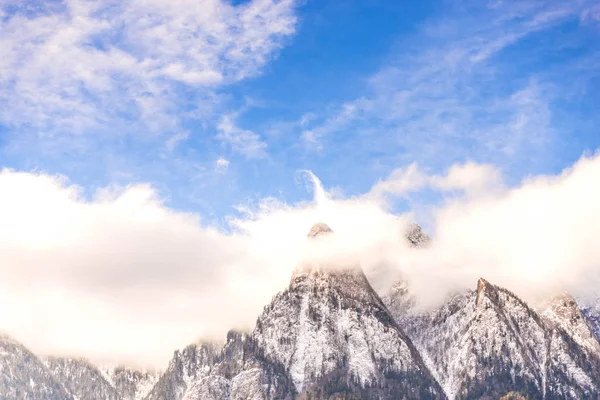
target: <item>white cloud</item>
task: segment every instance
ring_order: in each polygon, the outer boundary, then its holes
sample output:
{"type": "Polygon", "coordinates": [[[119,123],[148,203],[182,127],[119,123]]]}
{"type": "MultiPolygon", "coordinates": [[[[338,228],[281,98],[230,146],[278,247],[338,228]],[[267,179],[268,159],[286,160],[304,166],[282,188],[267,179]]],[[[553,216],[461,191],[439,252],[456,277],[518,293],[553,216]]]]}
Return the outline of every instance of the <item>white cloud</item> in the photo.
{"type": "MultiPolygon", "coordinates": [[[[333,198],[315,178],[315,201],[291,204],[267,200],[230,222],[233,232],[227,234],[202,225],[198,217],[166,208],[150,186],[138,185],[119,190],[101,190],[90,201],[82,197],[81,191],[62,177],[7,171],[0,172],[0,256],[0,330],[10,333],[40,353],[83,354],[99,361],[127,360],[162,366],[176,348],[182,347],[200,336],[221,338],[229,327],[251,328],[262,307],[287,283],[293,269],[304,262],[337,263],[360,262],[370,275],[384,264],[408,277],[422,305],[435,304],[450,290],[460,287],[473,287],[480,276],[507,287],[528,299],[555,289],[569,289],[576,295],[596,290],[600,281],[600,249],[596,244],[600,234],[600,155],[583,159],[558,176],[536,176],[511,189],[503,186],[494,167],[472,164],[457,165],[440,177],[411,172],[421,184],[397,186],[410,189],[460,190],[438,206],[432,216],[434,241],[430,250],[410,250],[403,241],[403,233],[412,215],[393,216],[376,197],[333,198]],[[324,221],[333,228],[336,234],[315,243],[306,240],[306,235],[313,222],[324,221]],[[486,175],[494,182],[492,191],[479,190],[487,186],[486,175]]],[[[391,282],[373,282],[379,288],[391,282]]],[[[402,194],[402,190],[392,190],[394,196],[402,194]]]]}
{"type": "MultiPolygon", "coordinates": [[[[301,139],[306,146],[320,152],[323,148],[321,138],[332,133],[337,132],[345,128],[355,119],[359,118],[372,106],[372,102],[365,98],[360,98],[351,102],[344,103],[337,112],[328,118],[321,124],[316,127],[302,131],[301,139]]],[[[315,118],[313,113],[303,114],[297,124],[301,127],[306,127],[315,118]]]]}
{"type": "Polygon", "coordinates": [[[4,16],[0,23],[0,121],[12,127],[32,127],[37,130],[80,133],[109,124],[112,131],[121,121],[120,131],[126,121],[133,121],[152,131],[176,130],[183,109],[211,100],[211,91],[220,86],[232,83],[260,73],[261,69],[278,51],[284,38],[294,33],[296,20],[293,0],[256,0],[236,6],[221,0],[185,0],[174,2],[162,0],[128,0],[124,1],[62,0],[57,2],[29,3],[9,9],[7,4],[0,3],[4,16]]]}
{"type": "Polygon", "coordinates": [[[224,115],[221,119],[217,126],[218,133],[216,137],[222,142],[230,146],[232,150],[243,155],[247,158],[253,158],[258,159],[266,157],[267,144],[261,140],[260,136],[251,130],[243,129],[237,126],[234,115],[224,115]]]}
{"type": "Polygon", "coordinates": [[[429,178],[427,175],[418,170],[417,164],[413,163],[407,167],[394,170],[386,179],[378,181],[370,191],[369,196],[378,199],[382,199],[387,196],[391,196],[398,197],[420,189],[428,184],[429,178]]]}
{"type": "Polygon", "coordinates": [[[374,199],[384,204],[388,197],[396,198],[428,188],[442,192],[449,192],[456,191],[469,197],[494,195],[505,189],[501,172],[495,167],[491,165],[479,164],[469,161],[463,164],[455,164],[450,167],[445,175],[429,175],[425,172],[420,170],[416,163],[412,163],[408,167],[395,169],[387,178],[378,181],[365,196],[365,198],[374,199]]]}
{"type": "Polygon", "coordinates": [[[596,23],[600,22],[600,5],[596,4],[582,11],[580,18],[583,23],[590,23],[588,22],[596,23]]]}
{"type": "Polygon", "coordinates": [[[215,163],[215,171],[220,172],[226,172],[229,167],[230,163],[228,160],[222,157],[221,157],[217,159],[215,163]]]}
{"type": "Polygon", "coordinates": [[[532,2],[502,2],[492,5],[486,2],[468,2],[424,23],[416,34],[400,41],[387,56],[384,65],[367,79],[367,89],[357,99],[343,101],[335,107],[316,112],[309,122],[297,127],[301,143],[322,152],[337,151],[328,145],[340,143],[332,134],[344,135],[346,146],[350,148],[367,147],[377,152],[392,153],[404,164],[416,161],[438,169],[467,158],[496,163],[510,161],[513,166],[537,156],[544,157],[549,153],[539,154],[540,144],[549,145],[556,137],[552,128],[550,106],[559,94],[556,83],[546,84],[544,78],[547,71],[534,68],[529,64],[513,80],[518,63],[500,58],[502,52],[528,36],[578,18],[579,13],[590,1],[564,3],[532,2]],[[365,130],[373,133],[365,136],[365,130]]]}
{"type": "Polygon", "coordinates": [[[375,203],[353,201],[331,202],[320,189],[320,205],[309,203],[291,207],[264,203],[258,213],[231,222],[237,233],[227,235],[201,225],[197,216],[173,211],[163,206],[152,188],[146,185],[131,186],[121,190],[102,190],[91,200],[84,199],[77,187],[70,186],[64,178],[5,170],[0,175],[0,217],[3,221],[0,230],[0,251],[3,261],[0,267],[0,328],[40,353],[83,354],[99,361],[122,359],[162,366],[175,350],[204,335],[221,338],[229,327],[251,327],[261,309],[275,293],[287,284],[293,268],[311,253],[306,241],[306,235],[314,221],[325,220],[335,227],[339,237],[350,238],[356,229],[371,231],[371,226],[378,226],[381,232],[350,248],[347,240],[329,247],[328,253],[343,251],[355,256],[361,247],[376,245],[378,240],[397,240],[396,218],[381,212],[375,203]]]}
{"type": "Polygon", "coordinates": [[[460,190],[464,191],[467,196],[484,196],[496,193],[504,189],[503,179],[499,170],[495,167],[491,165],[485,165],[468,162],[464,164],[456,164],[449,168],[448,173],[444,176],[435,176],[431,178],[431,184],[436,188],[443,191],[460,190]]]}
{"type": "Polygon", "coordinates": [[[525,180],[519,187],[504,190],[493,195],[485,194],[470,198],[454,199],[436,211],[435,246],[420,262],[439,275],[431,274],[429,283],[424,285],[448,284],[441,282],[472,280],[482,275],[497,283],[508,287],[528,299],[554,290],[567,289],[575,293],[588,294],[595,292],[600,276],[600,250],[593,244],[600,233],[600,191],[595,183],[600,177],[600,154],[593,157],[584,158],[558,176],[540,176],[525,180]]]}
{"type": "Polygon", "coordinates": [[[171,151],[180,143],[188,138],[190,134],[188,131],[181,131],[177,133],[176,133],[172,136],[166,141],[166,146],[167,150],[171,151]]]}

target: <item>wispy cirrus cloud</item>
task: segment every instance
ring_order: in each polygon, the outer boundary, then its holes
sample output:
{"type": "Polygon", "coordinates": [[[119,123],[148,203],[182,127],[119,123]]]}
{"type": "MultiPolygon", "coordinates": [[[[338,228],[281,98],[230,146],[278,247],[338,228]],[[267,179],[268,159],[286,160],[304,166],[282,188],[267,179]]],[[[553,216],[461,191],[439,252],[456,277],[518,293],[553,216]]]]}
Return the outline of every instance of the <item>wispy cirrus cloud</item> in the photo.
{"type": "Polygon", "coordinates": [[[29,128],[51,135],[70,133],[78,134],[98,130],[123,132],[131,130],[157,132],[178,132],[181,119],[211,103],[213,92],[218,88],[259,74],[262,68],[281,48],[284,39],[295,32],[294,0],[255,0],[238,6],[219,0],[192,1],[136,0],[116,1],[62,0],[55,2],[0,2],[0,122],[14,129],[29,128]]]}
{"type": "MultiPolygon", "coordinates": [[[[359,99],[349,102],[343,104],[336,113],[330,116],[321,124],[313,128],[304,130],[301,136],[302,140],[307,146],[312,147],[318,150],[322,150],[321,138],[327,135],[341,130],[348,126],[352,121],[361,118],[361,116],[368,112],[373,105],[374,101],[364,98],[359,99]]],[[[299,126],[306,126],[310,124],[312,114],[304,114],[299,121],[299,126]]]]}
{"type": "Polygon", "coordinates": [[[219,194],[225,196],[236,190],[236,162],[265,157],[267,147],[252,131],[231,125],[233,130],[218,131],[221,115],[229,115],[239,109],[235,84],[261,74],[267,64],[275,59],[297,30],[297,4],[295,0],[252,0],[235,4],[225,0],[151,0],[99,1],[95,0],[5,1],[0,1],[0,155],[4,165],[24,170],[42,170],[67,175],[91,193],[96,186],[125,185],[141,181],[152,182],[164,197],[187,208],[200,207],[209,215],[218,207],[228,208],[230,204],[220,201],[211,203],[208,188],[220,186],[219,194]],[[221,156],[232,163],[224,183],[224,165],[215,168],[215,159],[221,156]]]}
{"type": "Polygon", "coordinates": [[[258,134],[250,130],[244,129],[238,126],[235,119],[235,115],[231,114],[222,116],[217,126],[217,133],[216,138],[236,152],[248,158],[252,158],[257,159],[266,157],[267,144],[262,140],[258,134]]]}
{"type": "MultiPolygon", "coordinates": [[[[564,3],[530,1],[526,2],[470,2],[422,25],[416,34],[398,43],[380,69],[367,79],[365,93],[356,99],[343,102],[331,111],[318,113],[309,123],[298,127],[300,142],[308,148],[324,153],[342,144],[348,148],[367,148],[386,153],[395,152],[395,162],[406,164],[416,161],[438,168],[471,158],[484,162],[505,163],[508,159],[516,166],[522,161],[535,156],[541,149],[548,156],[556,135],[552,119],[552,104],[561,94],[561,84],[567,89],[572,82],[561,79],[565,76],[548,78],[549,71],[535,65],[527,54],[509,57],[503,53],[513,50],[533,35],[572,22],[577,23],[582,16],[593,12],[595,4],[587,0],[564,3]]],[[[554,51],[564,45],[559,41],[547,41],[545,51],[554,51]]]]}

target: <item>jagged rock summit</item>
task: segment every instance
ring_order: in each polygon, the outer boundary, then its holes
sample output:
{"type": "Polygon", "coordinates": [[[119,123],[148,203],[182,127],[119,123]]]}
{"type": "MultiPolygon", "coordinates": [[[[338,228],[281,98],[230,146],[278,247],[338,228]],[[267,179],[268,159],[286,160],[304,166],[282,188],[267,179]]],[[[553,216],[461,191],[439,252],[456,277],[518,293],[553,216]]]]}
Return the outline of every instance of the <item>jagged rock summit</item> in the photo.
{"type": "MultiPolygon", "coordinates": [[[[331,396],[357,396],[361,398],[394,399],[406,397],[412,399],[441,399],[445,397],[407,336],[401,331],[368,281],[359,266],[328,268],[324,265],[314,269],[309,265],[302,273],[294,273],[287,289],[276,295],[259,316],[254,330],[250,335],[230,333],[224,347],[196,344],[176,353],[166,372],[149,395],[147,400],[182,399],[274,399],[297,398],[327,399],[331,396]]],[[[314,224],[308,235],[309,240],[332,231],[325,223],[314,224]]]]}
{"type": "Polygon", "coordinates": [[[310,230],[307,236],[309,238],[314,238],[320,235],[328,234],[333,232],[332,230],[327,224],[319,222],[320,223],[315,223],[310,230]]]}
{"type": "MultiPolygon", "coordinates": [[[[162,376],[120,368],[99,368],[82,359],[48,358],[42,361],[16,341],[0,336],[0,399],[37,400],[209,400],[404,399],[488,399],[600,399],[600,344],[596,338],[600,330],[600,301],[582,309],[574,298],[565,293],[534,309],[510,291],[481,278],[473,289],[456,293],[437,309],[424,312],[418,310],[408,282],[400,277],[382,300],[373,289],[359,265],[330,265],[330,261],[308,262],[303,271],[294,273],[287,288],[276,296],[262,311],[252,332],[228,332],[226,343],[196,343],[177,351],[162,376]]],[[[430,240],[415,224],[406,231],[406,239],[416,251],[429,245],[430,240]]],[[[318,223],[309,231],[308,241],[334,232],[326,224],[318,223]]]]}
{"type": "MultiPolygon", "coordinates": [[[[252,337],[264,351],[265,357],[282,365],[290,377],[296,391],[319,398],[352,393],[358,394],[363,398],[391,399],[396,398],[444,398],[443,394],[408,337],[399,329],[380,298],[371,287],[361,268],[357,265],[344,268],[306,268],[306,273],[294,275],[287,289],[276,296],[259,317],[252,337]]],[[[309,239],[332,231],[326,224],[318,223],[308,233],[309,239]]]]}
{"type": "Polygon", "coordinates": [[[431,238],[421,230],[423,229],[418,225],[413,223],[408,226],[405,236],[410,245],[417,248],[427,247],[431,242],[431,238]]]}
{"type": "Polygon", "coordinates": [[[513,293],[482,278],[477,281],[477,290],[469,290],[453,295],[439,309],[421,314],[396,316],[399,323],[413,340],[449,398],[477,398],[486,395],[498,398],[511,391],[516,391],[534,398],[571,399],[590,398],[596,399],[600,394],[600,354],[591,332],[571,297],[561,297],[551,302],[547,310],[540,314],[513,293]]]}

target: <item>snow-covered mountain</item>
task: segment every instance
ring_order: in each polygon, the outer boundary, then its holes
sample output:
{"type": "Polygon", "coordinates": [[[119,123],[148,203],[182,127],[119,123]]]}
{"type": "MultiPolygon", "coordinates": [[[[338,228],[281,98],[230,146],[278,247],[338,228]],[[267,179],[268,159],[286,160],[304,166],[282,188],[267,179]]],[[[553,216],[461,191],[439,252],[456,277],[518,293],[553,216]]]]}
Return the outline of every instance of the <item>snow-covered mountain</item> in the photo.
{"type": "MultiPolygon", "coordinates": [[[[363,398],[444,398],[439,386],[432,377],[411,342],[398,327],[380,299],[371,287],[359,266],[353,266],[345,269],[333,270],[313,266],[295,271],[287,289],[277,295],[258,318],[254,331],[247,335],[230,332],[223,348],[213,344],[194,344],[175,354],[167,370],[147,399],[236,399],[299,398],[328,398],[332,395],[354,393],[363,398]]],[[[332,232],[325,224],[316,224],[309,233],[309,239],[332,232]]]]}
{"type": "Polygon", "coordinates": [[[564,296],[554,299],[540,315],[510,291],[480,279],[475,290],[455,294],[439,309],[422,314],[395,315],[399,322],[413,340],[449,398],[477,398],[485,394],[497,398],[511,391],[516,391],[534,398],[596,398],[600,393],[600,345],[593,335],[572,298],[564,296]]]}
{"type": "MultiPolygon", "coordinates": [[[[590,303],[581,308],[576,300],[564,292],[534,309],[510,291],[480,278],[475,289],[455,293],[436,310],[418,312],[408,282],[401,277],[381,297],[374,291],[359,265],[331,267],[311,264],[295,271],[287,288],[275,296],[258,317],[254,331],[245,333],[230,331],[224,343],[199,342],[176,352],[163,374],[118,367],[97,367],[82,359],[50,357],[42,361],[16,341],[0,335],[0,399],[133,400],[323,399],[342,398],[365,399],[457,399],[480,398],[515,399],[600,399],[600,308],[590,303]]],[[[431,240],[414,224],[405,235],[412,247],[426,248],[431,240]]],[[[333,233],[326,224],[316,224],[308,234],[311,241],[333,233]]]]}
{"type": "Polygon", "coordinates": [[[98,367],[86,360],[81,358],[51,357],[40,359],[20,343],[9,337],[0,335],[0,399],[55,400],[142,400],[158,380],[159,373],[139,371],[120,366],[107,368],[98,367]]]}
{"type": "Polygon", "coordinates": [[[85,359],[73,358],[64,358],[50,357],[43,362],[55,378],[74,398],[78,399],[101,400],[116,400],[120,399],[119,393],[103,375],[100,370],[85,359]]]}
{"type": "Polygon", "coordinates": [[[0,335],[0,399],[29,400],[75,400],[65,389],[52,373],[45,367],[42,361],[27,349],[23,345],[9,337],[0,335]]]}
{"type": "Polygon", "coordinates": [[[600,355],[600,343],[596,337],[591,325],[586,319],[582,310],[575,299],[567,293],[563,293],[551,299],[541,307],[540,313],[549,326],[561,329],[580,346],[595,354],[600,355]]]}
{"type": "Polygon", "coordinates": [[[412,247],[417,248],[422,248],[427,247],[431,243],[431,239],[428,235],[424,233],[419,225],[415,224],[410,224],[405,234],[405,237],[412,247]]]}
{"type": "MultiPolygon", "coordinates": [[[[566,293],[547,301],[540,310],[535,311],[510,291],[480,279],[475,290],[468,290],[451,295],[444,304],[436,310],[420,313],[414,307],[416,303],[410,291],[410,284],[400,276],[382,297],[394,318],[412,339],[427,364],[449,398],[477,398],[486,395],[498,398],[510,392],[525,394],[534,398],[598,398],[600,391],[600,344],[594,333],[594,313],[589,309],[580,310],[575,300],[566,293]]],[[[424,248],[432,241],[414,224],[407,234],[407,239],[413,247],[424,248]]]]}
{"type": "Polygon", "coordinates": [[[227,341],[223,347],[212,343],[193,344],[180,351],[175,351],[174,356],[165,372],[145,399],[149,400],[161,400],[230,399],[284,399],[291,391],[291,384],[282,366],[264,358],[260,349],[249,335],[237,332],[230,331],[227,336],[227,341]]]}
{"type": "Polygon", "coordinates": [[[159,371],[149,370],[142,370],[134,369],[121,365],[114,366],[100,366],[99,369],[105,378],[116,390],[120,400],[141,400],[145,398],[158,380],[161,374],[159,371]]]}
{"type": "Polygon", "coordinates": [[[579,303],[581,307],[582,314],[590,328],[594,334],[597,340],[600,341],[600,299],[596,299],[592,300],[583,300],[579,303]]]}
{"type": "Polygon", "coordinates": [[[76,399],[81,400],[140,400],[146,397],[157,381],[159,376],[159,372],[140,371],[121,366],[95,366],[87,360],[80,358],[50,357],[43,361],[45,365],[54,377],[65,389],[71,395],[76,399]]]}
{"type": "MultiPolygon", "coordinates": [[[[435,398],[444,397],[408,337],[399,329],[380,298],[371,287],[359,265],[333,269],[311,266],[295,272],[287,289],[276,296],[259,317],[253,336],[268,358],[275,360],[284,366],[298,392],[312,393],[319,398],[326,398],[335,393],[361,393],[363,398],[435,398]]],[[[332,232],[326,225],[318,224],[311,231],[308,236],[313,238],[332,232]]]]}

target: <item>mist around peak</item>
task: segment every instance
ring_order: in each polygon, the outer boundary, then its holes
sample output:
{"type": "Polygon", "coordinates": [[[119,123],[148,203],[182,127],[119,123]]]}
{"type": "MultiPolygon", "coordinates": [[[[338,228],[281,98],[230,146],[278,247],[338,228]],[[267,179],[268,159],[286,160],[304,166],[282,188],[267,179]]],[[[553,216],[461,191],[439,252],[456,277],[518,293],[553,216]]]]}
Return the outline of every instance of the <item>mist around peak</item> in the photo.
{"type": "Polygon", "coordinates": [[[258,314],[276,293],[286,288],[294,270],[304,263],[317,263],[327,269],[359,264],[376,290],[385,291],[399,275],[406,279],[420,308],[438,306],[451,292],[473,287],[480,276],[509,289],[525,300],[566,290],[576,297],[588,295],[598,288],[600,251],[597,240],[600,235],[600,154],[581,159],[560,174],[532,177],[509,187],[494,166],[470,163],[455,165],[442,175],[426,175],[415,164],[395,171],[364,194],[347,197],[326,189],[316,176],[308,172],[315,198],[291,205],[282,200],[266,199],[255,207],[242,208],[228,220],[228,232],[206,225],[200,216],[176,211],[166,206],[156,190],[148,185],[134,185],[115,190],[100,190],[90,200],[64,178],[41,173],[27,173],[5,170],[0,173],[0,249],[4,257],[0,272],[0,329],[18,339],[38,354],[85,356],[95,361],[125,361],[162,367],[174,350],[202,338],[222,340],[230,328],[250,330],[258,314]],[[444,201],[424,206],[410,203],[406,213],[392,212],[394,203],[421,190],[441,192],[444,201]],[[432,240],[416,248],[405,236],[415,221],[432,240]],[[335,234],[318,235],[318,240],[309,240],[306,235],[317,221],[325,222],[335,234]]]}

